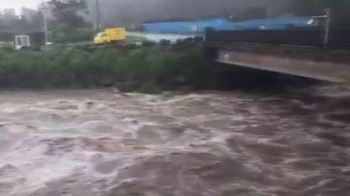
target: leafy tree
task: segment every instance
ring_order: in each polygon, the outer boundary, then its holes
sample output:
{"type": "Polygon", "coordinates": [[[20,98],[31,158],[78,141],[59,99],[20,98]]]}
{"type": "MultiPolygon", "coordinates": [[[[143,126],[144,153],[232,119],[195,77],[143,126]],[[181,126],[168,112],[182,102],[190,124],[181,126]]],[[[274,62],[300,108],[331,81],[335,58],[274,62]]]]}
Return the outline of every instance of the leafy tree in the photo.
{"type": "Polygon", "coordinates": [[[52,7],[53,13],[53,14],[60,24],[61,23],[62,23],[75,28],[81,28],[86,26],[86,23],[83,17],[77,14],[77,11],[81,10],[86,8],[87,5],[85,0],[51,0],[47,3],[52,7]]]}
{"type": "Polygon", "coordinates": [[[54,15],[57,19],[59,23],[63,23],[73,27],[76,28],[81,28],[86,26],[86,23],[83,17],[77,14],[76,12],[72,11],[67,11],[63,13],[62,12],[58,12],[54,13],[54,15]]]}
{"type": "Polygon", "coordinates": [[[87,3],[86,0],[51,0],[47,2],[51,5],[55,11],[63,12],[67,12],[74,11],[74,12],[79,10],[84,9],[87,7],[87,3]]]}

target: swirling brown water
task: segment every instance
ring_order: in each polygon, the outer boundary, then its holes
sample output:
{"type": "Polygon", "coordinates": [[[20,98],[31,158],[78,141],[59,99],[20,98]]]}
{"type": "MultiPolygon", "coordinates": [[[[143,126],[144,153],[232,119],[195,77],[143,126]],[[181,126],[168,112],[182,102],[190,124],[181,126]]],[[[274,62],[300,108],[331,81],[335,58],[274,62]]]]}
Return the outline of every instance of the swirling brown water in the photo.
{"type": "Polygon", "coordinates": [[[0,195],[5,196],[144,196],[181,196],[284,195],[319,195],[342,196],[350,195],[349,117],[350,105],[347,98],[340,98],[339,92],[350,92],[349,89],[339,89],[333,87],[309,88],[306,92],[291,92],[286,95],[259,95],[240,91],[222,92],[205,92],[174,96],[170,95],[121,94],[108,90],[51,91],[33,92],[2,92],[0,96],[0,195]],[[332,94],[339,97],[327,97],[321,95],[315,95],[309,92],[332,94]]]}

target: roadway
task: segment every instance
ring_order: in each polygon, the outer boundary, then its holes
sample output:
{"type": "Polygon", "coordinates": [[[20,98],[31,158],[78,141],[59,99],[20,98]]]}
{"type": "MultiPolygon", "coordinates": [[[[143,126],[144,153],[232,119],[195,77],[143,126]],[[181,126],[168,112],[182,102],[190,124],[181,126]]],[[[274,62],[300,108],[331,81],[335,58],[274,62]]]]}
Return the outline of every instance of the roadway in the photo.
{"type": "Polygon", "coordinates": [[[175,43],[178,40],[182,40],[188,38],[192,38],[200,36],[204,36],[200,34],[185,35],[175,34],[159,34],[140,32],[127,32],[127,34],[128,36],[143,37],[147,39],[148,40],[156,42],[160,42],[160,41],[165,39],[171,41],[171,43],[175,43]]]}

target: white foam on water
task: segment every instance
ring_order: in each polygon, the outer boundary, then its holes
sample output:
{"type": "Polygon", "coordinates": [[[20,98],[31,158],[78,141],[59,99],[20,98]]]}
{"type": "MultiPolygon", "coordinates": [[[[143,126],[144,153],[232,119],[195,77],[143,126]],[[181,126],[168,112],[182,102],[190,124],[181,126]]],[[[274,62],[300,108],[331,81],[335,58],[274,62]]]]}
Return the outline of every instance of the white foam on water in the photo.
{"type": "MultiPolygon", "coordinates": [[[[242,92],[230,92],[226,93],[212,92],[194,93],[186,95],[148,95],[133,93],[117,97],[103,90],[84,90],[82,91],[57,91],[36,93],[24,92],[8,92],[0,95],[0,111],[2,115],[0,133],[0,195],[8,196],[49,196],[56,194],[96,196],[145,194],[154,195],[182,195],[214,196],[242,194],[257,195],[309,194],[314,195],[347,195],[350,191],[345,185],[347,181],[340,172],[346,173],[350,167],[350,151],[344,142],[338,142],[334,138],[320,137],[320,133],[331,132],[339,128],[348,129],[347,122],[327,119],[329,112],[320,110],[313,118],[292,112],[295,107],[306,112],[317,110],[318,105],[305,105],[302,100],[296,104],[278,97],[261,98],[257,95],[246,95],[242,92]],[[330,184],[337,180],[339,184],[330,184]],[[337,172],[332,173],[329,168],[337,172]]],[[[339,109],[333,108],[332,114],[342,115],[339,109]]],[[[344,135],[349,130],[342,130],[344,135]]]]}

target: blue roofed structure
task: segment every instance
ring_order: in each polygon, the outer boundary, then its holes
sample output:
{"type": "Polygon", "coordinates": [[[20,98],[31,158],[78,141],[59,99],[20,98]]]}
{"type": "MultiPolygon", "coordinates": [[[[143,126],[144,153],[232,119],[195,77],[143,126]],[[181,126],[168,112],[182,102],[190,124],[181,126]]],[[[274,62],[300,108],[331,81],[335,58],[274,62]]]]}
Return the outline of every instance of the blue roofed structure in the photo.
{"type": "Polygon", "coordinates": [[[232,28],[233,23],[223,17],[217,17],[219,18],[214,18],[206,20],[191,21],[179,22],[171,22],[149,23],[145,23],[144,26],[145,31],[151,33],[176,33],[183,34],[200,33],[204,33],[205,29],[205,28],[210,27],[219,30],[227,30],[231,28],[232,28]]]}
{"type": "Polygon", "coordinates": [[[262,30],[280,30],[290,28],[297,28],[310,27],[314,26],[317,18],[323,18],[321,17],[312,17],[314,16],[306,17],[283,17],[268,19],[257,19],[240,22],[233,22],[224,17],[218,17],[205,20],[190,21],[172,22],[146,23],[144,24],[144,28],[146,32],[151,33],[168,33],[185,34],[189,34],[204,33],[206,28],[209,27],[215,30],[251,30],[255,29],[262,30]]]}

